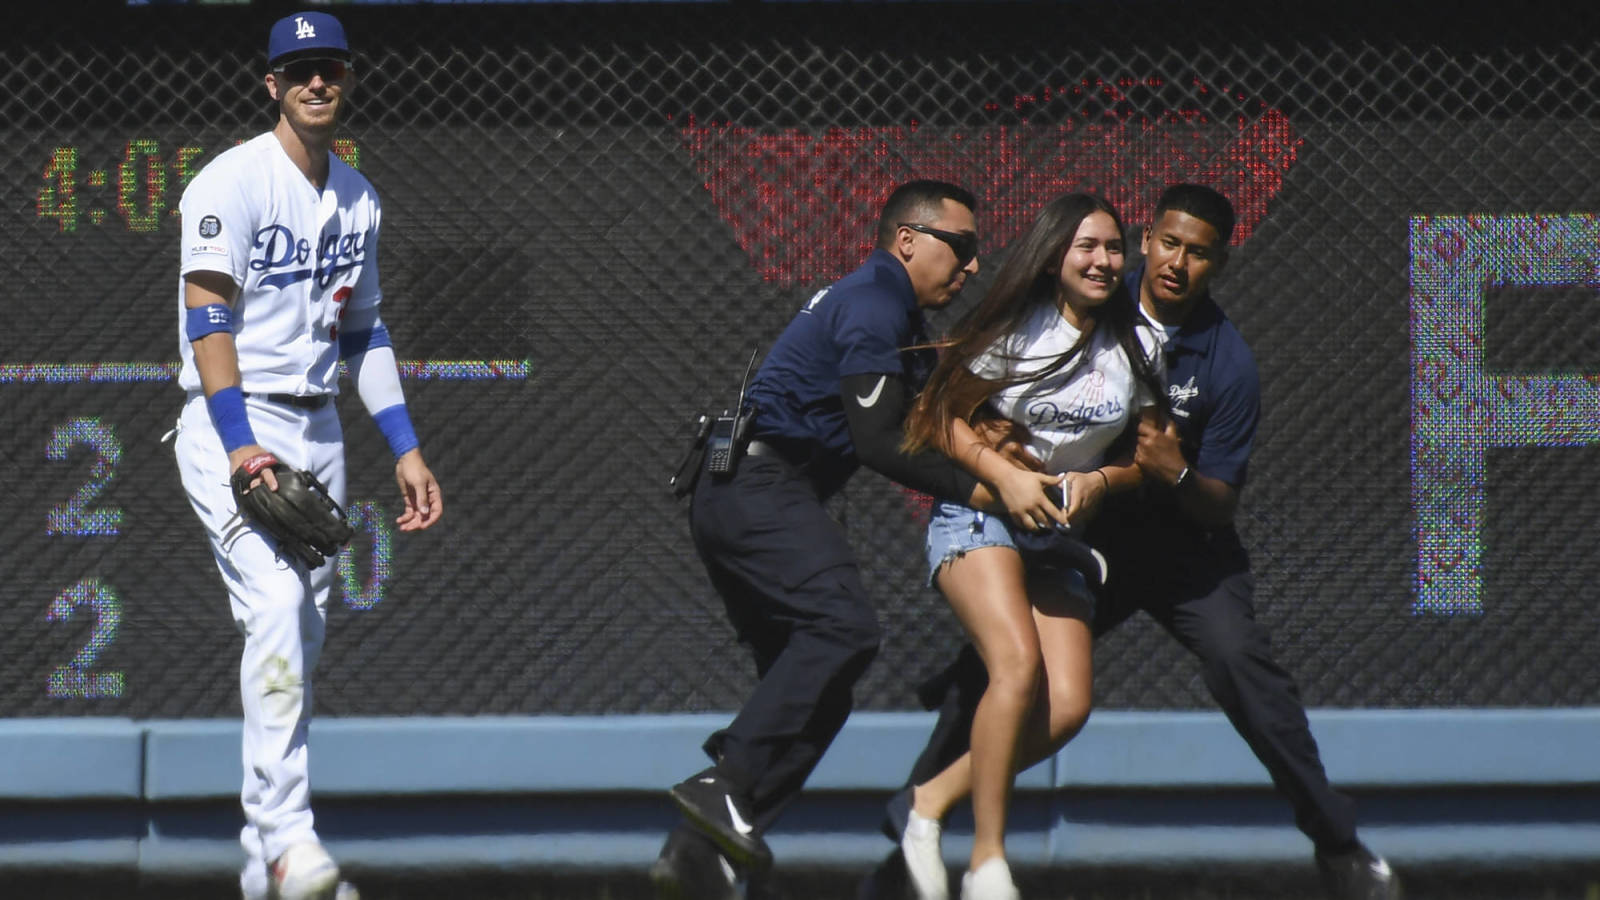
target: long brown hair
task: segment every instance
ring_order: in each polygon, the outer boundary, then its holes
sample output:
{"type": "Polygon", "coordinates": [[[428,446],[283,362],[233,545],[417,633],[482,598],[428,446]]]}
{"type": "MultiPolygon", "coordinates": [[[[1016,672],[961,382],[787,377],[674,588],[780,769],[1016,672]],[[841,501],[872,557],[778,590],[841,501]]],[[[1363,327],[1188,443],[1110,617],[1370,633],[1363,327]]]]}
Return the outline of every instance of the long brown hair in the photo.
{"type": "Polygon", "coordinates": [[[1055,304],[1061,262],[1084,219],[1095,212],[1110,214],[1120,235],[1124,227],[1114,207],[1100,196],[1072,192],[1047,203],[1023,238],[1015,243],[984,299],[957,322],[949,338],[939,344],[942,349],[937,365],[907,416],[902,446],[908,453],[929,446],[950,453],[950,428],[955,417],[970,421],[992,395],[1012,385],[1043,380],[1082,363],[1083,354],[1101,321],[1108,323],[1128,358],[1134,377],[1164,401],[1165,387],[1142,348],[1135,327],[1135,309],[1124,282],[1119,284],[1113,296],[1094,310],[1074,345],[1039,371],[993,380],[974,375],[969,364],[1007,335],[1018,332],[1039,304],[1055,304]]]}

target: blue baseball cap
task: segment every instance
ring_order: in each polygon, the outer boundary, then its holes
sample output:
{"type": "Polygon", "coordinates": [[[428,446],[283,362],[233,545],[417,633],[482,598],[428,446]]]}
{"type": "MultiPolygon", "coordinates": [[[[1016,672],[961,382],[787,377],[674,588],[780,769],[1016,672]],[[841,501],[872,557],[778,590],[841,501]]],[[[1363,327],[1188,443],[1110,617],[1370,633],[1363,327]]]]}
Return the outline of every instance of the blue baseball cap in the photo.
{"type": "Polygon", "coordinates": [[[279,20],[271,28],[268,47],[268,63],[271,65],[292,54],[298,55],[308,51],[317,51],[319,55],[349,60],[351,55],[342,25],[334,16],[320,12],[309,11],[290,15],[279,20]]]}

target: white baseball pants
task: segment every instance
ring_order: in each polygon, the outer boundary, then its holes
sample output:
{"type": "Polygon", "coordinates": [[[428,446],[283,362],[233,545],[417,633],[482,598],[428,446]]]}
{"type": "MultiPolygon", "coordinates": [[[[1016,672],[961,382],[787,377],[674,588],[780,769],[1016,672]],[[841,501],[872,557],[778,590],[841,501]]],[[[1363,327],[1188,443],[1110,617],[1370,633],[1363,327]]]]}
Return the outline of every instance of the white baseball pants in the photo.
{"type": "MultiPolygon", "coordinates": [[[[308,573],[302,563],[280,556],[272,539],[239,522],[229,481],[228,461],[202,395],[193,394],[184,407],[177,430],[176,453],[185,490],[208,535],[216,563],[229,595],[234,620],[245,640],[239,675],[243,716],[241,800],[246,823],[240,835],[247,859],[240,881],[248,897],[265,892],[266,865],[295,843],[317,840],[310,803],[306,736],[312,708],[312,675],[324,641],[327,604],[336,571],[335,559],[308,573]]],[[[245,402],[257,442],[286,464],[314,472],[341,506],[347,501],[342,434],[334,403],[310,411],[250,396],[245,402]]]]}

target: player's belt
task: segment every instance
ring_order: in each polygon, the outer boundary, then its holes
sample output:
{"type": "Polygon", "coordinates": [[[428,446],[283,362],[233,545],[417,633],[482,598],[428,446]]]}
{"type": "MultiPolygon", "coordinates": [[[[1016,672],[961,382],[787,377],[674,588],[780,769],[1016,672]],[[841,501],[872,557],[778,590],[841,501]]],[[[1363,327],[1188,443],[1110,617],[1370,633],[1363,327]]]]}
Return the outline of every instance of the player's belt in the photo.
{"type": "Polygon", "coordinates": [[[285,393],[259,393],[241,392],[244,397],[258,397],[272,402],[304,409],[315,410],[327,405],[331,398],[331,394],[305,395],[297,395],[285,393]]]}

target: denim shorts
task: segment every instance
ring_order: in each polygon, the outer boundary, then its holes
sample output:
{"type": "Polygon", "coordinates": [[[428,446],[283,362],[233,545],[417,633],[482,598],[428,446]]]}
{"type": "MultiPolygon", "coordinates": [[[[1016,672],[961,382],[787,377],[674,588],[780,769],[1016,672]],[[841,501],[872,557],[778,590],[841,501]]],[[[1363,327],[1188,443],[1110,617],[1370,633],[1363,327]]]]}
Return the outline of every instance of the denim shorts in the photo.
{"type": "MultiPolygon", "coordinates": [[[[945,563],[963,556],[967,553],[985,547],[1008,547],[1019,552],[1011,531],[1011,525],[1003,515],[985,513],[957,503],[940,500],[933,507],[926,538],[926,555],[929,568],[929,585],[937,587],[936,576],[945,563]]],[[[1084,576],[1079,571],[1050,567],[1046,573],[1030,563],[1028,569],[1030,580],[1038,574],[1060,579],[1068,593],[1079,596],[1093,604],[1094,594],[1084,576]]]]}

